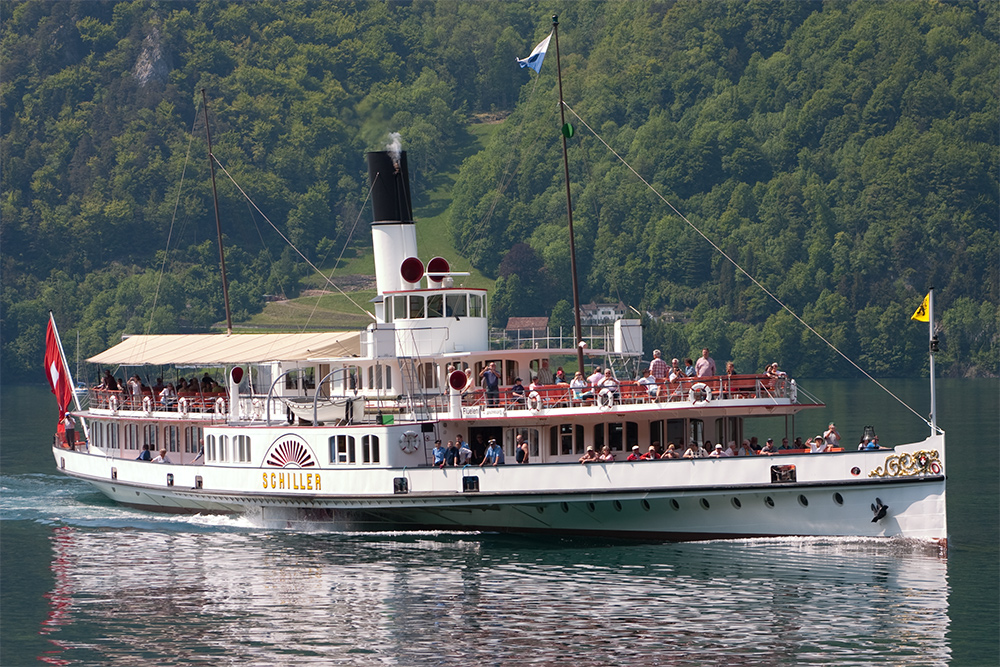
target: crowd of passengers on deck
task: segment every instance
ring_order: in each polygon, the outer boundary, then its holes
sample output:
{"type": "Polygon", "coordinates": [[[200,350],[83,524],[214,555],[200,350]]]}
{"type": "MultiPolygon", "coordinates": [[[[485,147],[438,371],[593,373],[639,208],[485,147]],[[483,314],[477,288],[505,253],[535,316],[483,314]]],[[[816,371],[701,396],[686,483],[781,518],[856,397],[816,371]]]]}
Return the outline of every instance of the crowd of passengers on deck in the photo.
{"type": "Polygon", "coordinates": [[[101,407],[108,407],[113,403],[122,408],[137,410],[155,406],[156,408],[169,411],[176,410],[181,399],[187,399],[189,403],[203,403],[210,408],[216,399],[225,397],[225,388],[217,382],[206,372],[200,381],[196,376],[189,379],[181,377],[175,382],[164,382],[162,377],[157,377],[154,385],[148,387],[136,373],[127,379],[114,377],[109,370],[105,370],[104,375],[93,389],[101,407]]]}
{"type": "MultiPolygon", "coordinates": [[[[775,395],[782,395],[787,376],[776,363],[769,364],[762,374],[763,380],[756,375],[738,377],[733,361],[726,362],[725,374],[719,374],[707,347],[697,361],[687,358],[682,368],[679,358],[674,358],[668,365],[660,350],[654,350],[652,361],[635,380],[619,381],[611,367],[595,366],[591,375],[577,370],[571,379],[560,366],[552,373],[547,359],[543,359],[529,385],[525,386],[521,377],[515,377],[510,387],[501,387],[501,375],[494,362],[488,363],[475,379],[471,368],[465,371],[467,380],[462,392],[467,402],[482,402],[487,408],[502,407],[509,409],[536,407],[563,407],[573,405],[604,405],[619,402],[676,401],[690,400],[694,391],[696,398],[711,399],[714,391],[716,398],[737,398],[757,395],[759,390],[775,395]],[[479,391],[475,386],[478,378],[479,391]]],[[[447,368],[448,376],[456,369],[450,364],[447,368]]]]}

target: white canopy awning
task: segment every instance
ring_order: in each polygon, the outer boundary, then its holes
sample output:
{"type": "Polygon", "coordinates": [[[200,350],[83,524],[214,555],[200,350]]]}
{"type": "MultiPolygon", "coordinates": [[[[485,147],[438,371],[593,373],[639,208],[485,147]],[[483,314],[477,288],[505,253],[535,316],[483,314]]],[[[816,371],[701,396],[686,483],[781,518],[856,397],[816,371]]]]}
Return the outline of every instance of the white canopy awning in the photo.
{"type": "Polygon", "coordinates": [[[230,334],[133,335],[119,344],[87,360],[94,364],[131,366],[146,365],[217,365],[255,363],[277,361],[291,362],[359,356],[360,351],[360,332],[339,332],[254,334],[230,334]]]}

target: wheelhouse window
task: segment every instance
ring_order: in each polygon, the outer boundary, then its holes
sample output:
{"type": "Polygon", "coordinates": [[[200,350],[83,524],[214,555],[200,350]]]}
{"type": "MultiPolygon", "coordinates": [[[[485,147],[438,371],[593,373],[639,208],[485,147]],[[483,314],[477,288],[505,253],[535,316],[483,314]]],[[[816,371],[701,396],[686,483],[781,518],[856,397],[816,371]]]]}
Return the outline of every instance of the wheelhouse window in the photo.
{"type": "Polygon", "coordinates": [[[425,308],[425,297],[422,295],[409,295],[409,319],[420,319],[424,318],[425,308]]]}
{"type": "Polygon", "coordinates": [[[392,297],[394,319],[406,319],[408,315],[407,299],[407,295],[397,295],[392,297]]]}
{"type": "Polygon", "coordinates": [[[468,313],[467,304],[467,295],[463,293],[461,294],[450,294],[446,295],[446,316],[451,317],[466,317],[468,313]]]}
{"type": "Polygon", "coordinates": [[[219,447],[218,445],[219,460],[224,462],[229,460],[229,436],[223,435],[219,437],[219,447]]]}
{"type": "Polygon", "coordinates": [[[217,445],[216,436],[212,435],[205,436],[206,454],[206,459],[212,461],[217,460],[217,445]]]}
{"type": "Polygon", "coordinates": [[[485,317],[485,307],[484,298],[482,295],[474,294],[469,294],[469,316],[474,317],[485,317]]]}
{"type": "Polygon", "coordinates": [[[378,464],[380,459],[379,450],[379,440],[378,436],[372,435],[366,435],[361,438],[362,463],[369,464],[378,464]]]}
{"type": "Polygon", "coordinates": [[[427,297],[427,318],[441,318],[444,313],[444,297],[440,294],[432,294],[427,297]]]}

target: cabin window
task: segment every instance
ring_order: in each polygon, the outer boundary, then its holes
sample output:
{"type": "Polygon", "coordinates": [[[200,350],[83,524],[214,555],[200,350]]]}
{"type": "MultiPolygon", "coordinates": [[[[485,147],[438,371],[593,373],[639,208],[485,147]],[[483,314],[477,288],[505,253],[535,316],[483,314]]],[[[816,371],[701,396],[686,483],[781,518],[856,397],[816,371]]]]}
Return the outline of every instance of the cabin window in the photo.
{"type": "Polygon", "coordinates": [[[561,424],[550,429],[550,456],[567,455],[573,455],[574,449],[582,451],[584,440],[584,429],[582,425],[561,424]]]}
{"type": "Polygon", "coordinates": [[[143,426],[143,444],[149,445],[150,449],[154,451],[158,449],[157,444],[158,427],[154,424],[148,424],[143,426]]]}
{"type": "Polygon", "coordinates": [[[484,298],[482,295],[474,294],[469,294],[469,317],[485,317],[484,298]]]}
{"type": "Polygon", "coordinates": [[[206,452],[206,459],[213,461],[217,460],[217,453],[216,436],[212,435],[205,436],[206,452]]]}
{"type": "Polygon", "coordinates": [[[201,446],[203,435],[203,428],[196,426],[189,426],[184,429],[184,449],[185,453],[197,453],[201,450],[201,446]]]}
{"type": "Polygon", "coordinates": [[[223,435],[219,437],[219,442],[218,446],[219,460],[224,462],[229,460],[229,436],[223,435]]]}
{"type": "Polygon", "coordinates": [[[446,297],[446,316],[451,317],[467,317],[467,305],[466,294],[462,294],[448,294],[446,297]]]}
{"type": "Polygon", "coordinates": [[[667,421],[666,436],[666,443],[673,442],[679,448],[685,448],[690,443],[686,437],[685,439],[684,419],[672,419],[667,421]]]}
{"type": "Polygon", "coordinates": [[[442,318],[444,313],[443,300],[443,295],[439,294],[435,294],[427,296],[427,318],[442,318]]]}
{"type": "Polygon", "coordinates": [[[401,320],[406,319],[408,314],[407,305],[407,297],[404,295],[398,295],[392,297],[394,319],[401,320]]]}
{"type": "Polygon", "coordinates": [[[420,319],[424,318],[425,308],[425,297],[422,295],[409,295],[409,319],[420,319]]]}
{"type": "Polygon", "coordinates": [[[241,462],[249,462],[251,458],[250,437],[245,435],[239,435],[234,437],[234,444],[236,459],[241,462]]]}
{"type": "Polygon", "coordinates": [[[690,439],[699,445],[702,445],[704,441],[704,423],[702,420],[692,419],[689,426],[690,439]]]}
{"type": "Polygon", "coordinates": [[[124,424],[125,438],[125,449],[134,450],[140,449],[138,434],[138,424],[124,424]]]}
{"type": "Polygon", "coordinates": [[[607,425],[608,429],[608,438],[607,443],[610,447],[612,451],[624,451],[626,442],[629,449],[634,445],[638,444],[638,424],[634,422],[626,422],[624,423],[610,423],[607,425]]]}
{"type": "Polygon", "coordinates": [[[331,463],[338,464],[356,464],[355,441],[354,436],[340,435],[336,435],[329,438],[331,463]]]}
{"type": "Polygon", "coordinates": [[[366,464],[375,464],[379,463],[379,438],[375,435],[366,435],[361,438],[362,462],[366,464]]]}
{"type": "MultiPolygon", "coordinates": [[[[601,452],[605,443],[605,423],[594,424],[593,435],[593,445],[596,451],[601,452]]],[[[577,448],[576,453],[583,453],[582,445],[577,448]]]]}
{"type": "Polygon", "coordinates": [[[177,426],[169,425],[164,427],[164,444],[169,452],[179,452],[179,427],[177,426]]]}
{"type": "MultiPolygon", "coordinates": [[[[393,315],[394,311],[392,297],[385,297],[382,302],[383,311],[383,315],[385,322],[390,323],[393,321],[393,315]]],[[[377,303],[376,306],[377,309],[377,303]]]]}

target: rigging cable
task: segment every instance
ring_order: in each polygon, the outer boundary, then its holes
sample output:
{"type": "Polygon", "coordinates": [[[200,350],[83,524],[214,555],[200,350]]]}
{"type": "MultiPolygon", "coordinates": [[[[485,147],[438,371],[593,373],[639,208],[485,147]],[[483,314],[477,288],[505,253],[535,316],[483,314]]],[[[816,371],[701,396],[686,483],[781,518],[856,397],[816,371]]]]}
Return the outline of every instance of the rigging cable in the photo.
{"type": "Polygon", "coordinates": [[[324,281],[335,289],[343,296],[360,310],[370,317],[373,321],[377,321],[374,315],[356,302],[345,292],[334,283],[299,250],[287,237],[266,215],[256,204],[227,170],[218,158],[213,155],[216,163],[222,171],[229,179],[243,196],[282,239],[317,273],[324,278],[324,281]]]}
{"type": "Polygon", "coordinates": [[[630,171],[683,221],[752,282],[808,330],[815,335],[852,366],[923,421],[930,426],[931,422],[910,406],[862,368],[820,333],[806,322],[796,313],[743,268],[740,264],[723,250],[685,216],[653,186],[641,175],[617,152],[576,112],[567,104],[563,102],[567,110],[574,116],[630,171]]]}

